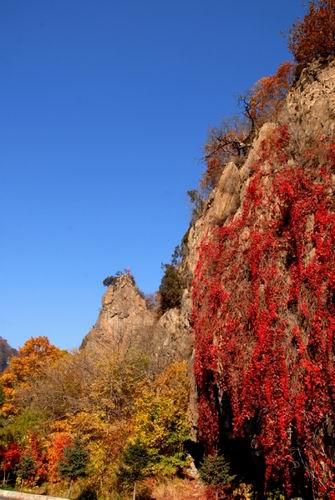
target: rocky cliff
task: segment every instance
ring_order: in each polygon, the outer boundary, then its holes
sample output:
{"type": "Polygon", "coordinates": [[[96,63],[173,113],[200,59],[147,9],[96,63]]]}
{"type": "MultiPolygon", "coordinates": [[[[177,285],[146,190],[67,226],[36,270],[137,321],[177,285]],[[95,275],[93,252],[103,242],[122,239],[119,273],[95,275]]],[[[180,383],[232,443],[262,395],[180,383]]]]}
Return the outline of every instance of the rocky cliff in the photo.
{"type": "MultiPolygon", "coordinates": [[[[172,362],[190,358],[192,350],[192,344],[190,332],[189,313],[190,307],[179,309],[171,309],[161,316],[149,306],[130,275],[124,274],[117,278],[115,284],[108,287],[102,299],[102,307],[97,322],[85,338],[81,347],[87,348],[96,343],[109,344],[119,356],[123,356],[131,349],[137,349],[145,353],[153,362],[157,370],[163,369],[172,362]]],[[[183,302],[187,301],[186,297],[183,302]]]]}
{"type": "Polygon", "coordinates": [[[319,139],[334,136],[335,128],[335,64],[334,60],[322,62],[315,62],[304,69],[288,96],[283,110],[275,123],[266,123],[258,133],[252,145],[250,152],[241,169],[234,162],[230,162],[225,168],[216,188],[210,194],[202,214],[191,227],[187,239],[188,256],[184,264],[188,271],[193,275],[198,260],[200,243],[206,234],[214,227],[221,226],[235,215],[242,204],[247,185],[249,184],[253,166],[260,157],[260,149],[264,140],[269,137],[278,124],[289,124],[296,151],[301,151],[312,142],[319,139]]]}
{"type": "Polygon", "coordinates": [[[243,165],[239,170],[233,162],[227,165],[217,186],[209,198],[203,214],[190,231],[188,243],[189,255],[188,266],[193,275],[193,330],[195,337],[195,372],[198,395],[198,435],[210,454],[219,448],[228,453],[236,471],[251,481],[258,477],[260,490],[269,482],[285,489],[287,493],[307,497],[314,491],[321,496],[333,493],[334,481],[333,457],[335,448],[334,419],[335,374],[334,370],[335,200],[335,157],[334,153],[335,101],[335,61],[313,62],[304,70],[290,92],[283,108],[275,123],[267,123],[261,128],[243,165]]]}
{"type": "Polygon", "coordinates": [[[83,343],[88,347],[92,341],[111,342],[121,353],[134,346],[142,347],[162,369],[173,360],[187,359],[194,368],[196,380],[193,386],[192,409],[194,424],[199,410],[198,435],[208,452],[223,448],[241,475],[250,479],[259,478],[261,490],[268,480],[301,496],[312,490],[322,495],[334,485],[332,458],[335,448],[333,431],[335,380],[334,372],[335,254],[335,140],[335,61],[313,62],[304,69],[289,93],[281,112],[274,123],[267,123],[259,130],[242,166],[231,162],[226,165],[219,181],[209,196],[200,216],[191,226],[184,241],[184,258],[179,270],[187,278],[180,308],[170,310],[160,317],[148,307],[130,278],[124,275],[105,293],[98,321],[83,343]]]}
{"type": "Polygon", "coordinates": [[[148,309],[144,298],[139,292],[131,276],[125,274],[116,279],[116,284],[108,287],[102,299],[102,307],[97,322],[85,338],[83,342],[83,346],[89,346],[91,342],[96,342],[106,344],[111,344],[115,350],[121,353],[127,351],[131,346],[135,346],[140,340],[144,342],[149,341],[151,329],[154,322],[154,314],[148,309]]]}

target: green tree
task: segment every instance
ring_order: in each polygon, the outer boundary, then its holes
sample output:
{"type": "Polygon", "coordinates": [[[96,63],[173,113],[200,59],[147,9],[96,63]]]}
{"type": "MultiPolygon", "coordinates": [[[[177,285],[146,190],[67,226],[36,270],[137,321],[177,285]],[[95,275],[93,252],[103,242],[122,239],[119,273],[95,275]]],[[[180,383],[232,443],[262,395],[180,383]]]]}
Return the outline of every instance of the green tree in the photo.
{"type": "Polygon", "coordinates": [[[71,446],[64,448],[64,459],[59,462],[58,467],[59,474],[62,478],[67,479],[71,481],[80,477],[83,477],[87,475],[88,451],[84,447],[80,439],[76,438],[71,446]]]}
{"type": "Polygon", "coordinates": [[[230,474],[230,465],[222,455],[212,455],[206,457],[199,471],[200,479],[206,484],[213,486],[228,485],[234,480],[236,476],[230,474]]]}
{"type": "Polygon", "coordinates": [[[142,479],[146,476],[146,468],[150,462],[150,455],[146,447],[138,440],[133,443],[128,443],[123,453],[122,460],[122,464],[119,470],[118,475],[118,480],[122,485],[127,487],[131,486],[138,481],[142,479]]]}
{"type": "Polygon", "coordinates": [[[182,280],[179,272],[177,268],[172,264],[165,264],[163,267],[165,270],[160,286],[159,290],[160,296],[160,304],[162,312],[164,312],[172,308],[180,307],[182,295],[182,280]]]}
{"type": "Polygon", "coordinates": [[[34,460],[31,456],[23,456],[18,466],[18,475],[21,479],[26,480],[26,481],[31,479],[35,476],[37,468],[36,464],[34,460]]]}

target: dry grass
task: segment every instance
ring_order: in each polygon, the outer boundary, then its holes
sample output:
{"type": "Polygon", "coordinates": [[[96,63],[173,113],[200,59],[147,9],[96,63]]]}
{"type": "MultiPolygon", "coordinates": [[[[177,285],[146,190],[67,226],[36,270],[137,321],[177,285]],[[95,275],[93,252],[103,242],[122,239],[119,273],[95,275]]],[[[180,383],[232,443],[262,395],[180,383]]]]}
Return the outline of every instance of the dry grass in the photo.
{"type": "Polygon", "coordinates": [[[206,499],[205,488],[202,484],[195,480],[177,479],[161,482],[153,486],[152,493],[152,497],[156,500],[188,500],[193,499],[204,500],[206,499]]]}

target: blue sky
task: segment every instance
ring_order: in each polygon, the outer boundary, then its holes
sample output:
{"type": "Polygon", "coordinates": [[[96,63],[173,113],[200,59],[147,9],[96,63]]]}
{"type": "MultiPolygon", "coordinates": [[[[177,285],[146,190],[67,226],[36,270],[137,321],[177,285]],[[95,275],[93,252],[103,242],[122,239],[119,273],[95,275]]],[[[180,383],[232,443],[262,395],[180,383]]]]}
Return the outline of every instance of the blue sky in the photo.
{"type": "Polygon", "coordinates": [[[262,76],[273,73],[280,62],[290,59],[283,34],[303,11],[301,0],[241,0],[237,2],[220,0],[0,0],[0,277],[0,334],[16,347],[32,336],[47,335],[53,343],[65,348],[75,348],[96,320],[104,287],[100,284],[106,276],[124,268],[130,268],[142,290],[150,293],[158,288],[161,276],[161,262],[167,262],[188,226],[190,211],[186,191],[196,186],[203,168],[200,160],[208,129],[236,111],[236,98],[262,76]]]}

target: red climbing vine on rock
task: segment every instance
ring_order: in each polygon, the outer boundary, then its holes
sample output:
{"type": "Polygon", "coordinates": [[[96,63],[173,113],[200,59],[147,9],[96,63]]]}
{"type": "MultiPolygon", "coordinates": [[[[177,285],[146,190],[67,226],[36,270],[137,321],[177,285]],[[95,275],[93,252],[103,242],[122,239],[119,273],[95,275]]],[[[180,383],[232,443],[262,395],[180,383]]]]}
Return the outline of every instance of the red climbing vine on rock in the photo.
{"type": "Polygon", "coordinates": [[[335,375],[334,365],[335,297],[335,207],[333,189],[335,169],[335,145],[326,138],[298,153],[292,144],[287,126],[280,126],[261,144],[259,161],[254,166],[239,215],[225,225],[213,230],[202,243],[193,286],[193,319],[196,342],[195,373],[199,396],[199,435],[211,453],[218,444],[218,434],[223,395],[227,396],[232,410],[234,438],[247,434],[246,424],[256,418],[260,421],[259,431],[253,439],[263,454],[266,467],[264,482],[278,478],[285,481],[286,493],[291,494],[297,467],[302,470],[307,485],[311,485],[316,495],[334,495],[334,464],[331,459],[334,449],[334,438],[331,423],[334,419],[335,375]]]}

